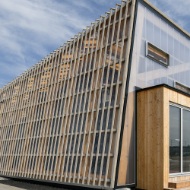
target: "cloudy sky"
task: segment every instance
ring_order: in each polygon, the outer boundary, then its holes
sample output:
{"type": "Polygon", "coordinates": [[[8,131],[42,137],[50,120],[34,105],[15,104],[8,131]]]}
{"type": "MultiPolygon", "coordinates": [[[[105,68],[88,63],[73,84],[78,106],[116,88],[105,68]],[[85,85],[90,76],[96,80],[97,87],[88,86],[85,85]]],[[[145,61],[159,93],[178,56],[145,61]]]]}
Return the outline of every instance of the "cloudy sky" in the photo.
{"type": "MultiPolygon", "coordinates": [[[[12,80],[17,76],[36,63],[48,54],[60,46],[70,38],[79,32],[110,8],[115,6],[116,3],[120,3],[120,0],[46,0],[0,0],[0,88],[12,80]]],[[[190,32],[190,0],[148,0],[152,3],[186,30],[190,32]]]]}

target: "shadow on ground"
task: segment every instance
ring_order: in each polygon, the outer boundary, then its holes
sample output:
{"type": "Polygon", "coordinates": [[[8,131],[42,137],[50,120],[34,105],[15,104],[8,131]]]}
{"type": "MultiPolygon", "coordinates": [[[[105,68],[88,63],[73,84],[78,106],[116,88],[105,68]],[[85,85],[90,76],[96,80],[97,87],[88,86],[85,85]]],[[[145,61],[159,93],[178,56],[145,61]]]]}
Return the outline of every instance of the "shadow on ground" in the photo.
{"type": "Polygon", "coordinates": [[[0,178],[0,190],[67,190],[65,189],[60,187],[46,186],[48,185],[35,184],[31,182],[20,181],[12,179],[6,178],[0,178]]]}

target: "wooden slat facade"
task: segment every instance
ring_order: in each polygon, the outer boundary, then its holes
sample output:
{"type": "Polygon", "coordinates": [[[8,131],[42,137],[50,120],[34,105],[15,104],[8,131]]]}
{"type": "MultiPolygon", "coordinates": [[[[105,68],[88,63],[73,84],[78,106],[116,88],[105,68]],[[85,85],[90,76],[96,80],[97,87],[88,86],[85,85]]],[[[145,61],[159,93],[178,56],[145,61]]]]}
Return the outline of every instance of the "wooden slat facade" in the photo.
{"type": "Polygon", "coordinates": [[[127,0],[118,5],[103,16],[69,41],[63,46],[53,52],[37,64],[0,90],[0,175],[51,181],[67,184],[72,184],[106,188],[114,188],[118,150],[121,126],[121,120],[123,108],[125,87],[127,78],[127,74],[135,6],[136,1],[127,0]]]}

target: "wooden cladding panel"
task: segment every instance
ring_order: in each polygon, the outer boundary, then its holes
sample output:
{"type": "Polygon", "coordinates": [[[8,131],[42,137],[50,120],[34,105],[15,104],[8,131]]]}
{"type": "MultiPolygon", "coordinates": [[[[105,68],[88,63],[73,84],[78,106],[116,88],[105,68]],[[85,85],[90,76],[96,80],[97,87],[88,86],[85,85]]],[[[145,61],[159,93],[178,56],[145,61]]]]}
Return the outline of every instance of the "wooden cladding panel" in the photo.
{"type": "Polygon", "coordinates": [[[167,87],[162,86],[143,90],[137,93],[137,184],[138,188],[142,189],[153,190],[151,189],[159,190],[163,190],[164,188],[168,188],[168,183],[171,182],[181,181],[190,179],[188,176],[184,176],[176,177],[169,176],[169,108],[170,102],[181,105],[186,107],[190,107],[190,97],[179,92],[171,89],[167,87]]]}
{"type": "Polygon", "coordinates": [[[100,21],[93,24],[65,45],[51,54],[41,62],[18,78],[10,84],[4,87],[0,92],[0,174],[7,176],[23,177],[35,179],[92,186],[110,187],[114,188],[115,172],[119,140],[121,123],[121,118],[127,73],[129,54],[131,41],[133,18],[135,1],[127,1],[117,6],[108,13],[105,18],[101,17],[100,21]]]}
{"type": "Polygon", "coordinates": [[[130,111],[126,110],[124,128],[123,135],[122,146],[119,169],[118,184],[118,185],[123,186],[121,185],[129,184],[134,182],[133,179],[135,172],[134,167],[135,169],[134,162],[135,158],[133,154],[131,151],[135,145],[133,142],[134,135],[132,132],[133,129],[130,127],[129,126],[134,124],[134,120],[133,116],[135,111],[134,100],[135,102],[134,97],[135,97],[133,92],[129,93],[128,92],[127,107],[129,110],[130,111]],[[131,158],[133,161],[131,165],[130,163],[131,158]]]}
{"type": "Polygon", "coordinates": [[[170,176],[169,178],[169,182],[175,183],[179,182],[183,182],[188,181],[189,183],[190,179],[190,176],[188,175],[184,175],[186,176],[170,176]]]}
{"type": "Polygon", "coordinates": [[[137,96],[137,107],[138,105],[137,114],[137,121],[138,125],[137,130],[137,151],[138,149],[137,158],[137,171],[138,187],[144,189],[163,189],[162,184],[163,186],[163,144],[162,146],[163,140],[163,111],[163,91],[159,89],[155,89],[147,91],[140,92],[137,96]]]}

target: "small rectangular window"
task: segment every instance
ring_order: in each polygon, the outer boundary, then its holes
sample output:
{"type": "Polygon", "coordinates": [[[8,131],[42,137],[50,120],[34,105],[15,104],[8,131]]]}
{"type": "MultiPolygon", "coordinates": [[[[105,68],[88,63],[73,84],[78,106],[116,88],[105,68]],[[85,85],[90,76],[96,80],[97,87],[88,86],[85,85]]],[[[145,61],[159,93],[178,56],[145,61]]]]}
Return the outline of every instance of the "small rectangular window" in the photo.
{"type": "Polygon", "coordinates": [[[168,54],[155,46],[148,42],[146,48],[146,56],[163,65],[167,67],[169,64],[169,54],[168,54]]]}
{"type": "Polygon", "coordinates": [[[176,88],[186,93],[190,94],[190,88],[184,85],[177,82],[175,82],[175,88],[176,88]]]}

